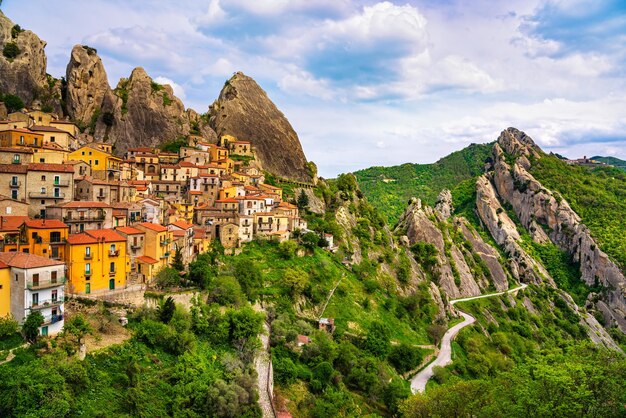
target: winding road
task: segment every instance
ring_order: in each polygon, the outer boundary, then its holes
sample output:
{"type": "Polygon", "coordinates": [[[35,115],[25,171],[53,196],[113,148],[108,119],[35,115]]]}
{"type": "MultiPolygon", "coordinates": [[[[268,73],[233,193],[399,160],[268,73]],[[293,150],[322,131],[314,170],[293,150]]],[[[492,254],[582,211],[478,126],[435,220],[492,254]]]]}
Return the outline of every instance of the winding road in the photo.
{"type": "MultiPolygon", "coordinates": [[[[428,382],[433,375],[433,368],[437,366],[444,367],[452,362],[451,355],[451,343],[461,329],[474,323],[477,320],[472,316],[459,310],[460,315],[463,317],[463,321],[448,329],[442,338],[440,351],[436,359],[421,371],[416,374],[411,380],[411,389],[413,393],[422,392],[424,391],[428,382]]],[[[507,293],[514,293],[527,287],[527,284],[521,284],[520,286],[506,291],[466,298],[451,300],[449,305],[454,305],[456,303],[497,296],[507,293]]]]}

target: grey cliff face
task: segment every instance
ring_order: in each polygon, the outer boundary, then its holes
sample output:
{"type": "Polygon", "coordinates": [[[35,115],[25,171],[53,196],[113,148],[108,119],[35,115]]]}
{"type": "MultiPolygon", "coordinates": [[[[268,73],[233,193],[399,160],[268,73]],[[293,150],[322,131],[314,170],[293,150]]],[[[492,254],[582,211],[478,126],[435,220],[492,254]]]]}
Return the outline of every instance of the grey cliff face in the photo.
{"type": "Polygon", "coordinates": [[[0,53],[0,91],[17,95],[28,105],[40,96],[47,87],[47,79],[46,75],[47,59],[44,51],[46,43],[35,34],[28,30],[21,32],[14,38],[11,31],[15,24],[0,11],[0,51],[4,48],[5,44],[12,42],[16,44],[20,52],[14,59],[8,59],[0,53]]]}
{"type": "Polygon", "coordinates": [[[296,133],[288,120],[253,79],[241,73],[237,73],[226,83],[219,97],[210,107],[210,123],[218,136],[229,134],[240,140],[250,141],[255,150],[257,158],[263,168],[279,176],[299,181],[308,182],[312,181],[307,169],[307,161],[296,133]]]}

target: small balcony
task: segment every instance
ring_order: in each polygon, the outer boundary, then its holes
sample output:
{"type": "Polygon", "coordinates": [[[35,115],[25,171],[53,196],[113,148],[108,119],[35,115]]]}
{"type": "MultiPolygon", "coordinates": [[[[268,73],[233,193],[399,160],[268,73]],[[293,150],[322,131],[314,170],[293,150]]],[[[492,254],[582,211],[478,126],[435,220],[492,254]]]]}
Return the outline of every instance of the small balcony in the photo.
{"type": "Polygon", "coordinates": [[[17,188],[21,187],[21,181],[15,181],[11,180],[9,183],[9,186],[12,188],[17,188]]]}
{"type": "Polygon", "coordinates": [[[108,193],[104,192],[103,194],[102,192],[100,193],[95,196],[97,200],[102,201],[100,200],[104,200],[107,197],[108,193]]]}
{"type": "Polygon", "coordinates": [[[97,215],[75,216],[67,216],[63,217],[63,221],[66,223],[85,222],[102,221],[106,220],[104,214],[95,214],[97,215]]]}
{"type": "Polygon", "coordinates": [[[109,257],[117,257],[119,256],[120,250],[118,249],[114,250],[110,250],[109,253],[109,257]]]}
{"type": "Polygon", "coordinates": [[[61,305],[64,303],[64,297],[59,297],[55,299],[52,299],[42,300],[35,302],[31,301],[29,308],[32,309],[44,309],[61,305]]]}
{"type": "Polygon", "coordinates": [[[29,198],[42,199],[65,199],[66,194],[64,193],[57,193],[50,191],[48,192],[30,192],[29,194],[29,198]]]}
{"type": "Polygon", "coordinates": [[[32,281],[34,280],[27,281],[26,285],[29,290],[36,290],[43,289],[60,286],[66,283],[66,277],[61,277],[56,279],[32,281]]]}
{"type": "Polygon", "coordinates": [[[132,250],[137,250],[142,248],[143,246],[143,244],[141,243],[132,243],[134,244],[130,244],[132,245],[130,246],[132,250]]]}
{"type": "Polygon", "coordinates": [[[52,315],[44,316],[44,321],[42,325],[50,325],[61,321],[64,319],[64,315],[62,314],[58,315],[52,315]]]}
{"type": "Polygon", "coordinates": [[[70,185],[70,181],[68,180],[54,180],[53,182],[53,186],[58,187],[69,187],[70,185]]]}

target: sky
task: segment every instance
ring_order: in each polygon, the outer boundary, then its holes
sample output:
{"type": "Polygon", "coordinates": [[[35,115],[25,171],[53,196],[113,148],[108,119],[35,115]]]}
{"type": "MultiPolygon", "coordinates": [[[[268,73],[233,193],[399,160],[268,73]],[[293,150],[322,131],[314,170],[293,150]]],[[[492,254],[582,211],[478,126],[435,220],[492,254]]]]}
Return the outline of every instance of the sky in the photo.
{"type": "Polygon", "coordinates": [[[491,142],[510,125],[526,132],[545,150],[573,157],[609,154],[626,160],[626,0],[439,0],[383,1],[325,0],[89,0],[3,0],[1,9],[9,18],[47,41],[48,74],[63,76],[73,44],[86,44],[96,48],[104,63],[111,86],[115,86],[121,77],[128,77],[134,67],[141,66],[158,82],[171,84],[186,106],[204,114],[232,73],[242,71],[256,80],[297,130],[307,158],[317,163],[321,176],[328,177],[376,165],[386,166],[407,163],[430,163],[471,143],[491,142]]]}

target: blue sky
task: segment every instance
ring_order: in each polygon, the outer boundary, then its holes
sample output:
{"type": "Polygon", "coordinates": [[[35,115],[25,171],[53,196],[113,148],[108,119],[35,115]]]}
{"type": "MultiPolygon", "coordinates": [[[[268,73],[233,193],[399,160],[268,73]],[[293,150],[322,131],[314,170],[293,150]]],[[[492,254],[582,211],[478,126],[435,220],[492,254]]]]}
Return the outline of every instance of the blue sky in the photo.
{"type": "Polygon", "coordinates": [[[512,125],[529,133],[545,149],[573,157],[593,154],[614,155],[626,159],[626,5],[623,0],[463,0],[363,1],[337,0],[225,0],[137,1],[115,0],[3,0],[2,10],[16,22],[47,40],[48,72],[58,77],[64,74],[73,44],[87,44],[98,49],[112,86],[140,65],[159,81],[171,83],[187,106],[203,113],[218,94],[225,80],[239,69],[257,80],[294,125],[308,158],[318,164],[321,174],[328,177],[374,165],[393,165],[408,162],[431,162],[470,143],[493,141],[504,128],[512,125]]]}

